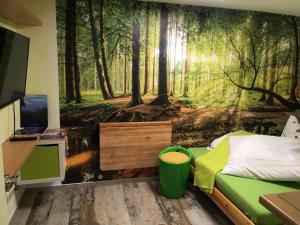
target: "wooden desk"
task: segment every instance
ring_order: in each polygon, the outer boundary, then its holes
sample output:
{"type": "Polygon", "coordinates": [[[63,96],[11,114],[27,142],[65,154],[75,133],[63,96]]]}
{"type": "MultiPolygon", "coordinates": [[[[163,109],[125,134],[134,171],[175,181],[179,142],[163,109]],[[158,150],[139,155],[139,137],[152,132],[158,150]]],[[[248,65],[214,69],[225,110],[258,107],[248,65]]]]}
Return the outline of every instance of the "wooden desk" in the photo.
{"type": "Polygon", "coordinates": [[[300,191],[295,192],[279,193],[274,194],[264,195],[260,196],[259,201],[265,207],[282,221],[284,224],[289,225],[300,225],[300,191]]]}
{"type": "Polygon", "coordinates": [[[7,175],[16,174],[29,156],[34,148],[36,144],[37,140],[16,141],[12,142],[7,139],[2,145],[3,159],[4,171],[4,175],[7,175]]]}

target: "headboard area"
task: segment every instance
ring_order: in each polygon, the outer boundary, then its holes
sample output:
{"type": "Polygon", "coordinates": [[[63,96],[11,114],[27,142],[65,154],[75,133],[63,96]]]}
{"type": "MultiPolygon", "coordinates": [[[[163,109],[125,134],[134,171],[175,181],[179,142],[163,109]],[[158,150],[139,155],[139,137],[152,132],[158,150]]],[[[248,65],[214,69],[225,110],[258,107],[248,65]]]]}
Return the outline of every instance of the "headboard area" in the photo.
{"type": "Polygon", "coordinates": [[[100,167],[101,171],[139,168],[156,167],[158,164],[158,153],[165,148],[171,146],[172,142],[172,121],[160,121],[156,122],[135,122],[101,123],[99,125],[100,167]]]}

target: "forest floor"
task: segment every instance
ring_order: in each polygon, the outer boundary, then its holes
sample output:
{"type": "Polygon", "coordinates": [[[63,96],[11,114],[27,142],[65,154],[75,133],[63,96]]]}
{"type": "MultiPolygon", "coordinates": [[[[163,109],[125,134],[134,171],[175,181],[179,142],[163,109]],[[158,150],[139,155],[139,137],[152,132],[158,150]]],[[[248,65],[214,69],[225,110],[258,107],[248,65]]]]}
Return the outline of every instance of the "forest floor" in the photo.
{"type": "Polygon", "coordinates": [[[148,104],[156,97],[151,95],[143,96],[144,104],[133,107],[128,106],[132,96],[122,96],[108,100],[97,100],[94,96],[84,98],[83,102],[79,104],[61,104],[61,126],[68,128],[68,141],[69,149],[67,152],[67,166],[66,177],[64,183],[68,183],[140,177],[153,176],[157,175],[157,168],[136,169],[117,171],[100,171],[99,166],[99,138],[98,123],[103,122],[130,121],[156,121],[173,120],[173,145],[181,145],[186,147],[195,146],[206,146],[214,139],[226,133],[242,129],[256,133],[280,135],[283,127],[289,116],[289,110],[281,105],[270,106],[259,103],[255,98],[247,96],[242,93],[239,98],[234,98],[230,105],[215,107],[210,106],[196,102],[191,98],[181,98],[169,97],[171,105],[167,106],[160,106],[148,104]]]}
{"type": "Polygon", "coordinates": [[[257,133],[279,135],[289,115],[289,110],[281,105],[271,106],[263,105],[242,107],[235,105],[224,107],[211,107],[190,105],[185,101],[172,97],[169,98],[171,104],[168,107],[148,104],[154,99],[154,96],[149,95],[143,97],[144,104],[133,107],[129,107],[131,96],[125,96],[103,101],[91,103],[75,105],[67,105],[61,109],[61,124],[65,127],[79,127],[84,126],[97,127],[99,122],[107,122],[150,121],[156,121],[173,120],[173,143],[185,146],[205,146],[217,137],[225,133],[241,129],[243,129],[257,133]]]}

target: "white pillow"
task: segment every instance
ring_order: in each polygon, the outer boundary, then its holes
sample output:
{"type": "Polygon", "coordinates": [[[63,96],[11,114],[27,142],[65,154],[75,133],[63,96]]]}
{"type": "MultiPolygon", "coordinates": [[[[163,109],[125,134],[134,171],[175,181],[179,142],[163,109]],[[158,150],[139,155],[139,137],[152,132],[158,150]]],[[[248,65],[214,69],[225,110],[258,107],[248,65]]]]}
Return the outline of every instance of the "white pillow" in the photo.
{"type": "Polygon", "coordinates": [[[251,135],[247,136],[233,136],[229,137],[229,156],[227,164],[222,171],[223,174],[227,174],[258,179],[280,181],[300,181],[300,139],[296,139],[284,137],[279,137],[263,135],[251,135]]]}
{"type": "Polygon", "coordinates": [[[300,125],[298,120],[295,116],[291,115],[288,120],[281,135],[283,137],[298,138],[300,139],[300,125]]]}
{"type": "Polygon", "coordinates": [[[212,150],[224,139],[231,134],[233,133],[231,132],[229,133],[224,135],[214,140],[207,148],[207,150],[212,150]]]}

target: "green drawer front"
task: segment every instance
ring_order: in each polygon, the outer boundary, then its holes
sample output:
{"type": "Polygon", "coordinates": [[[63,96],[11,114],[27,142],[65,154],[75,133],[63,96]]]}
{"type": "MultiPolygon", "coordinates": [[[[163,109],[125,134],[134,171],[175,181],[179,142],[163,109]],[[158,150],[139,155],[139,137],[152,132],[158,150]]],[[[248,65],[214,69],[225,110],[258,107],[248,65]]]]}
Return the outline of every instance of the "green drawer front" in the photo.
{"type": "Polygon", "coordinates": [[[36,146],[27,160],[22,167],[20,171],[21,175],[21,181],[30,180],[48,178],[59,177],[60,175],[59,156],[59,149],[58,145],[48,145],[50,146],[44,145],[46,146],[36,146]]]}

